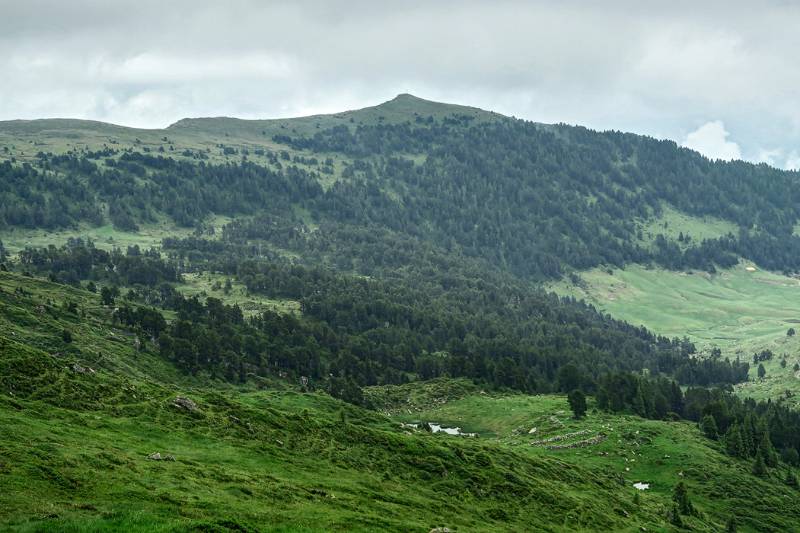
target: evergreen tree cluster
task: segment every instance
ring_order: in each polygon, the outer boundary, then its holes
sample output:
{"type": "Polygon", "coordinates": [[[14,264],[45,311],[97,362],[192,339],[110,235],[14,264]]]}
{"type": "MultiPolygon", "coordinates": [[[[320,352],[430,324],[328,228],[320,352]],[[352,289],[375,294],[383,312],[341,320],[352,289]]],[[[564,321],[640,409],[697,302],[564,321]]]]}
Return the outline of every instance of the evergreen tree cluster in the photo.
{"type": "Polygon", "coordinates": [[[143,251],[136,245],[127,248],[125,252],[116,248],[110,252],[95,247],[92,241],[72,237],[65,245],[58,247],[51,245],[45,248],[36,248],[28,247],[18,253],[18,260],[22,267],[49,276],[51,280],[73,285],[77,285],[83,280],[101,281],[116,285],[136,286],[141,285],[151,287],[164,283],[176,282],[180,280],[179,272],[172,263],[162,259],[159,251],[154,249],[143,251]]]}
{"type": "Polygon", "coordinates": [[[792,467],[800,465],[800,412],[773,401],[757,402],[749,398],[744,400],[721,388],[690,387],[684,392],[676,382],[665,378],[649,379],[633,373],[614,373],[603,376],[599,381],[596,396],[598,408],[615,412],[631,412],[640,416],[653,419],[683,418],[697,422],[704,435],[710,439],[720,441],[730,456],[753,461],[753,473],[760,476],[767,475],[768,469],[778,466],[779,458],[792,467]]]}

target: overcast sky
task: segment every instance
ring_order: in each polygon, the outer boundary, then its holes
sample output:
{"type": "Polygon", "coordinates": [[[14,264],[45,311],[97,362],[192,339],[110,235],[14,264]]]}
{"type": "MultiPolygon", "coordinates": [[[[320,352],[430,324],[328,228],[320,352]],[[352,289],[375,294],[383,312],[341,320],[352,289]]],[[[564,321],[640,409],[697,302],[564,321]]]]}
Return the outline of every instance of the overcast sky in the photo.
{"type": "Polygon", "coordinates": [[[673,139],[713,157],[765,161],[782,168],[800,168],[800,3],[789,1],[735,2],[696,2],[588,1],[419,1],[277,2],[246,0],[224,1],[0,0],[0,119],[63,117],[89,118],[140,127],[163,127],[183,117],[228,115],[246,118],[287,117],[374,105],[403,92],[434,100],[468,104],[531,120],[580,124],[597,129],[617,129],[673,139]]]}

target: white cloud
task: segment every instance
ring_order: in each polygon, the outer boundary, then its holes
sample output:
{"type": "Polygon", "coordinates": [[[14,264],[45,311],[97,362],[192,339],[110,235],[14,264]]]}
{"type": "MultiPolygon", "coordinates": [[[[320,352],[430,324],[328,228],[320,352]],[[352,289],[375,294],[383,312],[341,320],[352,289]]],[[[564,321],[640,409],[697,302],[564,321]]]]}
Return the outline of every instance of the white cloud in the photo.
{"type": "Polygon", "coordinates": [[[800,154],[794,149],[789,155],[786,160],[784,167],[787,170],[800,170],[800,154]]]}
{"type": "Polygon", "coordinates": [[[261,79],[265,80],[287,78],[293,74],[294,68],[290,58],[278,54],[256,53],[234,54],[210,54],[203,57],[146,52],[118,61],[98,56],[89,67],[89,76],[101,82],[112,83],[157,84],[168,82],[194,83],[199,81],[253,79],[261,79]]]}
{"type": "Polygon", "coordinates": [[[694,131],[688,134],[682,144],[683,146],[697,151],[711,159],[732,160],[742,158],[740,146],[735,142],[728,140],[729,133],[725,128],[724,123],[719,120],[715,120],[704,124],[694,131]]]}
{"type": "Polygon", "coordinates": [[[758,163],[765,163],[776,168],[779,167],[778,160],[782,155],[782,150],[778,149],[768,149],[760,148],[754,161],[758,163]]]}

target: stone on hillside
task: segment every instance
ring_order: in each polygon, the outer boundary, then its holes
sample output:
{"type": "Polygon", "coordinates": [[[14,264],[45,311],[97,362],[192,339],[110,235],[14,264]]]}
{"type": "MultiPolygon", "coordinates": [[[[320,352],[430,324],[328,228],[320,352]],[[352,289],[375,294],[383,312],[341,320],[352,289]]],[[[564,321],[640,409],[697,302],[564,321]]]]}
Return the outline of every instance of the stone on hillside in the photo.
{"type": "Polygon", "coordinates": [[[85,374],[94,374],[95,372],[92,368],[88,367],[84,367],[77,363],[74,363],[71,367],[72,371],[76,373],[85,374]]]}
{"type": "Polygon", "coordinates": [[[174,456],[169,454],[161,455],[160,452],[156,452],[151,454],[146,457],[151,460],[158,461],[174,461],[176,460],[174,456]]]}
{"type": "Polygon", "coordinates": [[[173,401],[173,406],[174,406],[180,409],[184,409],[188,411],[193,412],[198,410],[197,404],[192,400],[186,397],[178,396],[173,401]]]}

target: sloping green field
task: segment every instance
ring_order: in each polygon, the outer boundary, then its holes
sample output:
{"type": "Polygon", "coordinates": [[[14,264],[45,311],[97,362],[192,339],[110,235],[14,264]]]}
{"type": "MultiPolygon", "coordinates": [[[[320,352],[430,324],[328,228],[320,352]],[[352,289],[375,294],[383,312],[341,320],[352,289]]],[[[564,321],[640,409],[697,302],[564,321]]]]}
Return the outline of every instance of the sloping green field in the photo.
{"type": "Polygon", "coordinates": [[[277,376],[236,387],[201,376],[181,375],[146,344],[138,350],[130,333],[112,323],[110,309],[99,306],[96,294],[19,275],[0,273],[0,530],[33,532],[170,531],[426,531],[439,526],[458,531],[675,531],[667,519],[673,484],[684,480],[700,513],[683,521],[695,531],[719,531],[734,512],[741,531],[794,531],[800,523],[800,493],[784,485],[778,468],[763,480],[749,475],[749,463],[728,458],[691,423],[646,421],[635,417],[592,413],[582,421],[570,419],[564,397],[487,394],[471,382],[442,380],[366,391],[379,409],[372,411],[345,404],[322,393],[301,393],[277,376]],[[403,427],[402,422],[439,422],[479,433],[477,437],[460,437],[403,427]],[[597,441],[576,449],[550,449],[540,440],[558,437],[567,443],[603,436],[597,441]],[[651,484],[640,493],[633,486],[637,481],[651,484]],[[64,341],[63,330],[73,331],[73,341],[64,341]],[[177,404],[178,397],[188,398],[193,404],[177,404]]]}
{"type": "Polygon", "coordinates": [[[735,268],[713,274],[702,272],[684,273],[634,266],[610,272],[600,269],[580,273],[581,282],[577,284],[565,280],[551,286],[557,292],[585,300],[616,317],[647,328],[666,336],[688,337],[702,349],[718,346],[723,350],[723,355],[750,361],[754,352],[769,348],[777,355],[773,360],[765,363],[767,374],[765,381],[757,380],[754,365],[751,371],[752,382],[741,386],[742,392],[760,398],[777,397],[787,390],[800,393],[800,381],[792,368],[800,359],[800,338],[787,336],[788,328],[800,326],[800,279],[761,271],[751,265],[742,263],[735,268]],[[785,369],[779,364],[783,354],[788,355],[785,369]]]}

